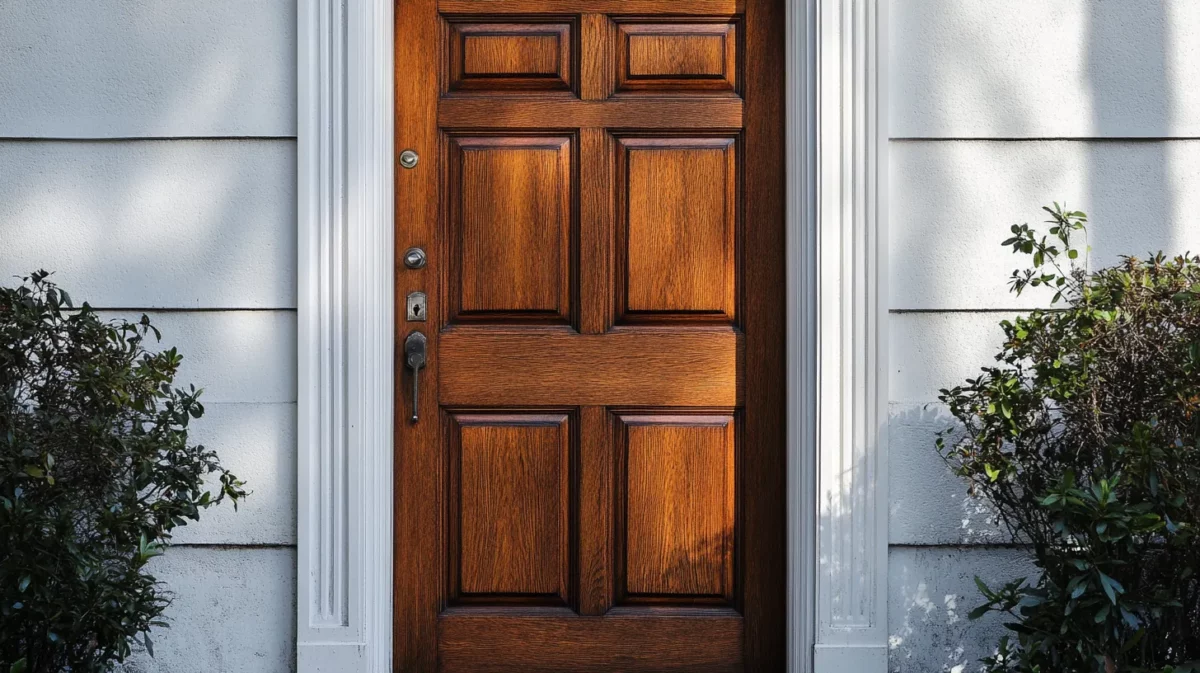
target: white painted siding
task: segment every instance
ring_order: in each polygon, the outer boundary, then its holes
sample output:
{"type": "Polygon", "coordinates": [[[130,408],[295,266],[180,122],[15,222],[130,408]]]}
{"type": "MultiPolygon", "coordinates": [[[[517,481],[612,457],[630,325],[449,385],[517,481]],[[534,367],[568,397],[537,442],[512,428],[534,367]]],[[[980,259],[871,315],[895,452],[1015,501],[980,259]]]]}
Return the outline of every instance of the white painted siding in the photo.
{"type": "Polygon", "coordinates": [[[4,228],[5,255],[0,256],[0,277],[8,278],[40,264],[57,273],[56,280],[100,308],[295,308],[296,236],[295,142],[290,140],[135,140],[127,141],[0,141],[0,222],[4,228]]]}
{"type": "Polygon", "coordinates": [[[992,547],[946,547],[892,546],[889,555],[889,624],[890,670],[894,673],[963,673],[980,670],[979,658],[990,654],[998,637],[1005,631],[995,614],[971,622],[966,615],[980,603],[974,579],[977,575],[991,586],[1024,576],[1033,576],[1035,571],[1021,550],[992,547]]]}
{"type": "Polygon", "coordinates": [[[195,423],[193,439],[199,443],[218,450],[224,465],[248,483],[252,495],[241,503],[237,511],[227,506],[209,509],[201,520],[176,531],[175,542],[183,544],[236,545],[294,545],[296,541],[296,405],[292,403],[207,403],[204,419],[195,423]]]}
{"type": "MultiPolygon", "coordinates": [[[[294,311],[217,311],[192,311],[148,312],[151,322],[164,333],[160,348],[177,347],[184,357],[176,381],[193,383],[205,389],[202,399],[205,403],[244,404],[294,404],[296,400],[296,320],[294,311]]],[[[137,318],[141,314],[102,312],[103,317],[137,318]]]]}
{"type": "Polygon", "coordinates": [[[126,667],[127,673],[154,673],[165,671],[188,673],[279,673],[295,670],[295,549],[275,547],[198,547],[178,546],[151,563],[151,572],[171,586],[174,596],[171,628],[154,630],[153,634],[155,657],[139,651],[126,667]]]}
{"type": "Polygon", "coordinates": [[[6,0],[0,4],[0,137],[91,138],[229,136],[294,136],[296,131],[295,0],[88,0],[6,0]]]}
{"type": "Polygon", "coordinates": [[[1030,291],[1019,299],[1008,292],[1006,281],[1013,269],[1026,264],[1027,256],[1015,256],[999,246],[1013,223],[1039,224],[1048,218],[1040,208],[1056,200],[1087,211],[1090,218],[1089,237],[1095,265],[1113,264],[1119,255],[1161,250],[1200,250],[1200,229],[1195,218],[1200,208],[1200,140],[1144,141],[922,141],[893,141],[890,145],[891,180],[890,241],[892,260],[891,306],[895,309],[965,309],[1026,307],[1047,303],[1051,295],[1030,291]]]}
{"type": "Polygon", "coordinates": [[[893,138],[963,138],[1200,137],[1200,52],[1200,3],[1188,0],[891,0],[890,125],[893,138]]]}
{"type": "Polygon", "coordinates": [[[1057,199],[1090,213],[1093,266],[1111,264],[1122,254],[1200,250],[1200,87],[1200,3],[1184,0],[891,0],[890,123],[890,448],[890,668],[897,673],[965,673],[979,670],[978,658],[990,652],[1000,632],[996,621],[968,622],[964,615],[981,602],[972,576],[995,582],[1032,574],[1022,550],[1004,546],[1006,536],[990,522],[985,506],[966,497],[963,483],[949,471],[933,447],[936,431],[951,425],[946,409],[937,402],[938,389],[956,385],[990,363],[1000,341],[999,321],[1050,299],[1034,290],[1019,299],[1008,293],[1007,278],[1026,261],[1000,246],[1011,224],[1045,220],[1039,208],[1057,199]]]}
{"type": "Polygon", "coordinates": [[[236,513],[228,506],[208,511],[201,522],[178,530],[174,547],[151,567],[176,595],[168,614],[173,627],[154,631],[156,659],[140,654],[126,668],[136,672],[286,673],[295,669],[296,329],[295,0],[95,0],[0,0],[0,278],[46,267],[78,299],[106,310],[104,316],[135,316],[146,310],[164,335],[162,347],[177,346],[185,359],[178,381],[205,387],[206,416],[194,423],[193,439],[217,450],[226,465],[247,481],[252,494],[236,513]]]}

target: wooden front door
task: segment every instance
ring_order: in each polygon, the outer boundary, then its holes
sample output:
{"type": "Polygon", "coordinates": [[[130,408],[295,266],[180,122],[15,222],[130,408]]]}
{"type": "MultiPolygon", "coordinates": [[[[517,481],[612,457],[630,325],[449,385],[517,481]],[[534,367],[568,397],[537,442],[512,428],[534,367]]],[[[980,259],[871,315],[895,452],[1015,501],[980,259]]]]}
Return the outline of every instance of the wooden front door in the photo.
{"type": "Polygon", "coordinates": [[[396,168],[397,330],[395,506],[395,670],[410,673],[666,672],[782,671],[785,657],[785,461],[783,0],[399,0],[396,10],[396,149],[416,151],[416,166],[396,168]],[[405,340],[417,330],[426,337],[417,419],[413,422],[413,373],[405,365],[405,340]],[[400,263],[410,246],[424,249],[428,262],[419,269],[400,263]],[[429,297],[417,320],[404,320],[413,291],[429,297]]]}

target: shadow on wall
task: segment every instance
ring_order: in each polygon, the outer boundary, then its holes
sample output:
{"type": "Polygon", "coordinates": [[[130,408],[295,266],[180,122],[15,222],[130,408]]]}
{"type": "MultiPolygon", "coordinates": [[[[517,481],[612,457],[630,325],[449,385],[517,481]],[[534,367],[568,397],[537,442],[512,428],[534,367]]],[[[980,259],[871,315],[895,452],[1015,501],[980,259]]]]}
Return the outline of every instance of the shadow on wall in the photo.
{"type": "Polygon", "coordinates": [[[295,136],[296,126],[296,4],[294,0],[207,0],[199,4],[171,0],[100,0],[82,5],[72,0],[0,1],[0,136],[28,138],[94,138],[295,136]]]}
{"type": "Polygon", "coordinates": [[[1036,574],[1026,552],[1019,548],[988,546],[966,546],[962,547],[893,547],[890,554],[889,569],[889,668],[894,673],[965,673],[981,670],[979,659],[992,653],[999,638],[1005,631],[1002,618],[993,613],[975,621],[968,620],[968,613],[983,602],[974,581],[975,576],[992,585],[1036,574]]]}
{"type": "MultiPolygon", "coordinates": [[[[900,205],[892,248],[900,263],[894,265],[893,307],[930,309],[1011,307],[1022,303],[1002,303],[1007,270],[1023,265],[998,246],[1010,222],[1036,221],[1041,202],[1017,203],[1033,196],[1043,200],[1064,199],[1093,215],[1094,266],[1111,263],[1118,254],[1145,254],[1150,247],[1180,253],[1196,240],[1185,222],[1188,201],[1196,200],[1192,165],[1181,159],[1195,153],[1187,141],[1151,142],[1175,132],[1176,96],[1171,60],[1173,1],[1078,0],[1031,8],[1032,14],[1050,13],[1065,19],[1063,28],[1000,36],[988,18],[1003,12],[1002,23],[1015,24],[1010,6],[978,2],[932,3],[957,16],[942,25],[978,33],[977,39],[946,39],[950,48],[937,54],[948,62],[921,74],[955,78],[979,100],[996,102],[987,111],[995,117],[978,127],[1022,140],[948,142],[905,142],[893,144],[902,160],[893,191],[900,205]],[[1050,35],[1063,30],[1081,31],[1080,72],[1053,63],[1052,67],[1079,79],[1065,87],[1087,92],[1083,100],[1064,99],[1061,104],[1086,116],[1070,124],[1082,130],[1080,139],[1028,138],[1028,131],[1045,136],[1045,104],[1027,103],[1043,92],[1024,92],[1014,55],[1033,34],[1050,35]],[[937,235],[953,236],[944,253],[919,253],[937,235]],[[922,226],[920,219],[939,220],[935,226],[922,226]]],[[[983,669],[978,659],[993,653],[1005,621],[993,613],[973,622],[966,615],[983,601],[973,579],[978,576],[989,585],[1037,575],[1027,550],[1007,544],[1008,535],[992,523],[987,506],[966,496],[966,485],[945,465],[933,446],[936,431],[956,424],[942,405],[900,394],[904,403],[892,403],[890,423],[889,669],[894,673],[971,673],[983,669]]],[[[921,101],[935,128],[952,129],[963,121],[953,107],[921,101]]],[[[892,316],[892,323],[909,318],[917,327],[961,328],[965,316],[945,313],[945,320],[930,315],[892,316]]],[[[969,347],[944,334],[922,342],[939,345],[942,359],[961,360],[969,347]]],[[[922,378],[905,363],[892,363],[900,377],[922,378]]],[[[910,19],[926,11],[901,0],[910,19]]],[[[904,392],[928,389],[905,379],[904,392]]],[[[947,84],[930,81],[927,85],[949,91],[947,84]]],[[[1008,315],[986,314],[992,324],[1008,315]]],[[[990,358],[971,363],[974,368],[990,364],[990,358]]],[[[946,379],[938,384],[949,387],[960,381],[946,379]]]]}
{"type": "Polygon", "coordinates": [[[37,2],[0,2],[0,156],[0,238],[6,245],[0,260],[0,283],[39,267],[58,272],[55,280],[95,306],[116,308],[294,308],[296,242],[295,71],[295,2],[272,0],[246,4],[233,0],[181,3],[170,0],[108,0],[79,6],[70,0],[45,0],[37,2]]]}
{"type": "Polygon", "coordinates": [[[979,669],[978,659],[991,653],[1003,630],[1001,619],[993,614],[973,622],[967,618],[969,612],[983,602],[974,580],[977,575],[990,585],[1034,574],[1026,550],[1007,544],[1009,535],[994,522],[988,503],[967,496],[965,482],[951,471],[934,446],[937,431],[961,427],[940,403],[900,409],[894,404],[890,424],[889,465],[893,484],[920,485],[907,488],[894,487],[890,502],[889,601],[888,612],[890,669],[896,673],[964,673],[979,669]]]}
{"type": "Polygon", "coordinates": [[[1190,82],[1200,70],[1200,53],[1189,36],[1200,23],[1200,6],[1181,0],[1060,0],[1049,3],[986,3],[979,0],[897,0],[897,85],[910,88],[893,91],[896,131],[914,139],[892,142],[892,308],[929,310],[1027,307],[1040,302],[1008,296],[1002,281],[1014,267],[1012,257],[998,246],[1011,222],[1041,223],[1038,207],[1058,199],[1092,215],[1093,264],[1112,264],[1119,255],[1200,248],[1200,230],[1191,214],[1200,209],[1200,140],[1158,140],[1167,134],[1198,136],[1196,106],[1187,109],[1190,82]],[[931,140],[950,137],[973,140],[931,140]]]}
{"type": "Polygon", "coordinates": [[[0,0],[0,284],[12,285],[11,276],[46,267],[79,300],[110,309],[173,309],[152,316],[170,343],[179,342],[187,371],[179,380],[209,386],[209,414],[196,427],[256,493],[237,514],[227,507],[191,532],[198,546],[180,545],[152,562],[153,572],[176,593],[167,615],[173,627],[153,630],[157,659],[138,651],[125,671],[222,671],[226,673],[284,673],[295,670],[295,317],[296,223],[296,4],[294,0],[207,0],[195,4],[170,0],[0,0]],[[219,309],[282,309],[226,312],[219,309]]]}
{"type": "Polygon", "coordinates": [[[941,403],[907,407],[892,405],[889,427],[889,471],[894,487],[889,499],[889,535],[892,545],[1003,545],[1009,543],[1009,535],[994,519],[993,511],[988,503],[967,495],[967,483],[952,471],[936,448],[934,442],[939,431],[956,430],[945,437],[948,444],[961,434],[961,426],[941,403]]]}
{"type": "MultiPolygon", "coordinates": [[[[1092,96],[1091,106],[1093,135],[1103,138],[1119,138],[1137,134],[1129,131],[1131,119],[1150,117],[1158,121],[1145,128],[1146,135],[1166,137],[1171,134],[1174,93],[1168,75],[1168,0],[1149,0],[1145,2],[1130,2],[1122,0],[1095,0],[1087,3],[1087,29],[1084,43],[1087,49],[1086,76],[1092,96]],[[1130,39],[1130,26],[1137,26],[1136,39],[1130,39]]],[[[1153,192],[1140,194],[1140,202],[1160,208],[1149,218],[1175,226],[1168,226],[1168,253],[1182,253],[1183,233],[1178,231],[1183,213],[1177,212],[1177,200],[1183,196],[1173,187],[1170,162],[1175,147],[1167,143],[1153,160],[1138,166],[1142,172],[1138,185],[1153,192]]],[[[1116,186],[1104,183],[1121,174],[1103,176],[1088,162],[1088,201],[1081,205],[1085,210],[1116,186]]],[[[1152,251],[1128,248],[1120,253],[1142,255],[1152,251]]],[[[1108,226],[1122,226],[1112,221],[1108,226]]]]}

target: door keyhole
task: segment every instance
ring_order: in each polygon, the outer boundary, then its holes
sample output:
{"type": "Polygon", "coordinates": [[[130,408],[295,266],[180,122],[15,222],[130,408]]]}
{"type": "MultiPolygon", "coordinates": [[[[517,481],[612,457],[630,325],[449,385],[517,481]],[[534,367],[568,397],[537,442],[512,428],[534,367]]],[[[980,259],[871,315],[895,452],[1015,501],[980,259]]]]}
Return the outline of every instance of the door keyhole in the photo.
{"type": "Polygon", "coordinates": [[[427,312],[427,301],[426,294],[422,292],[412,292],[407,295],[406,308],[406,321],[425,321],[427,312]]]}

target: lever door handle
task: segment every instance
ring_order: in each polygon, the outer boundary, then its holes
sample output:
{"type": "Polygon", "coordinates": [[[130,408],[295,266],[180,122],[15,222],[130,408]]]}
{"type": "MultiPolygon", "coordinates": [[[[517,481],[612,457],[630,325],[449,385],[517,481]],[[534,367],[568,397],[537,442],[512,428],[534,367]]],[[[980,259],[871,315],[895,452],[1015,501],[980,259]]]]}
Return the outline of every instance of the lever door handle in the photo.
{"type": "Polygon", "coordinates": [[[412,409],[411,422],[416,423],[418,419],[419,401],[419,372],[426,364],[426,353],[427,339],[425,335],[419,331],[414,331],[405,339],[404,348],[406,365],[412,372],[412,409]]]}

